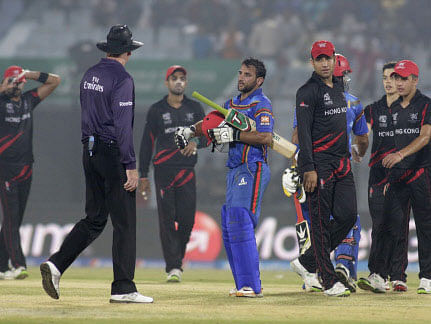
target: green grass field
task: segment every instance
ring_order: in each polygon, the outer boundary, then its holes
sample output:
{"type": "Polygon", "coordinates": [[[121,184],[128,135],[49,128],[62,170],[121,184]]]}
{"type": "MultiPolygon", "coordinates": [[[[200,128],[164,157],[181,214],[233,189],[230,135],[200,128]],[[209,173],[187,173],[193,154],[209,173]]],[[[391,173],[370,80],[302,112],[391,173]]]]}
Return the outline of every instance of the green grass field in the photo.
{"type": "Polygon", "coordinates": [[[154,304],[109,304],[111,274],[111,268],[72,268],[67,271],[60,282],[61,295],[59,300],[53,300],[45,294],[41,286],[40,274],[38,268],[30,268],[30,277],[20,281],[0,281],[0,323],[127,323],[257,323],[345,323],[427,323],[431,318],[431,295],[416,295],[418,283],[416,274],[409,274],[409,289],[408,293],[396,293],[376,294],[360,291],[347,298],[329,298],[320,293],[304,293],[300,288],[301,282],[297,275],[289,271],[266,271],[261,274],[264,290],[264,298],[253,299],[228,297],[228,292],[233,286],[230,272],[226,270],[185,270],[182,283],[164,283],[165,276],[162,269],[138,269],[135,276],[138,289],[141,293],[154,297],[154,304]]]}

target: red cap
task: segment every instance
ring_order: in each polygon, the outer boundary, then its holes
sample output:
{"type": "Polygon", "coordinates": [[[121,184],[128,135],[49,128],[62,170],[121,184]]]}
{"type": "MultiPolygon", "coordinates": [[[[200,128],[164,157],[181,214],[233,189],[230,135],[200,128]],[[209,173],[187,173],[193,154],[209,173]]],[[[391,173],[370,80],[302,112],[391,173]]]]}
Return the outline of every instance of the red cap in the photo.
{"type": "Polygon", "coordinates": [[[333,75],[337,77],[342,77],[344,74],[344,72],[348,72],[350,73],[353,71],[352,70],[347,59],[347,58],[340,54],[335,54],[336,61],[335,64],[333,75]]]}
{"type": "Polygon", "coordinates": [[[321,41],[317,41],[312,45],[311,54],[312,58],[315,59],[320,55],[325,55],[329,57],[333,56],[335,52],[335,48],[333,44],[331,42],[323,40],[319,40],[321,41]]]}
{"type": "MultiPolygon", "coordinates": [[[[5,79],[11,77],[16,77],[24,70],[19,66],[10,66],[5,70],[3,78],[5,79]]],[[[23,76],[17,81],[20,82],[26,82],[26,80],[25,76],[23,76]]]]}
{"type": "Polygon", "coordinates": [[[168,80],[169,76],[176,72],[178,70],[182,71],[186,76],[187,72],[185,68],[179,65],[173,65],[168,68],[166,74],[166,80],[168,80]]]}
{"type": "Polygon", "coordinates": [[[394,68],[394,72],[391,73],[391,76],[395,74],[397,74],[405,78],[411,75],[412,74],[418,77],[419,75],[419,69],[417,65],[412,61],[408,60],[402,60],[397,63],[394,68]]]}

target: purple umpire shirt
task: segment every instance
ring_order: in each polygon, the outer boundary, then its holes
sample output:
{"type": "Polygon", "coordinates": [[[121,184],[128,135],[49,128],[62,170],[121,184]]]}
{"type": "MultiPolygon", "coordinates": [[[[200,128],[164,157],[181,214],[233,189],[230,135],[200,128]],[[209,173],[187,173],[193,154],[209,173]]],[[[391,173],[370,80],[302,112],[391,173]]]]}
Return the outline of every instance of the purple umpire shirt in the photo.
{"type": "Polygon", "coordinates": [[[122,64],[112,59],[102,58],[100,62],[88,69],[81,80],[80,87],[80,98],[82,114],[81,118],[82,134],[82,142],[84,143],[88,141],[89,136],[95,135],[105,142],[115,141],[120,151],[120,160],[124,165],[126,169],[136,169],[136,161],[133,143],[133,129],[135,98],[134,93],[134,84],[133,79],[122,64]]]}

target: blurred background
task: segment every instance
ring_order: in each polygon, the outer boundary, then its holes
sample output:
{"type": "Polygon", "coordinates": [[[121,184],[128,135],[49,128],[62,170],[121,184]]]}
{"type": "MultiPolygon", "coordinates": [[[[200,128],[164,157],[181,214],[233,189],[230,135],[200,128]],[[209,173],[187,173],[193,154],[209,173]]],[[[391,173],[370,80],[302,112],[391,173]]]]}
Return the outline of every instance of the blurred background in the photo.
{"type": "MultiPolygon", "coordinates": [[[[431,95],[431,53],[429,49],[431,22],[428,16],[431,4],[428,0],[120,0],[0,0],[0,71],[13,64],[20,65],[27,69],[51,72],[61,75],[62,82],[58,89],[38,107],[34,117],[35,122],[34,137],[35,164],[33,184],[22,230],[23,245],[26,255],[36,262],[56,250],[72,224],[84,215],[84,181],[81,163],[79,81],[86,69],[97,62],[104,53],[96,49],[96,42],[105,39],[111,25],[119,23],[129,25],[136,40],[143,41],[145,45],[134,53],[126,68],[134,78],[136,87],[135,148],[138,153],[147,111],[151,104],[167,94],[163,82],[166,69],[173,64],[181,64],[187,69],[189,82],[187,95],[196,90],[220,103],[236,94],[236,77],[242,58],[255,55],[266,63],[267,77],[262,89],[272,101],[276,121],[275,128],[280,135],[290,138],[296,91],[312,74],[309,63],[311,43],[320,39],[332,40],[338,52],[347,57],[353,70],[350,92],[359,97],[364,106],[382,97],[381,68],[389,60],[413,59],[420,68],[419,89],[431,95]]],[[[225,255],[220,240],[219,225],[220,221],[219,210],[224,201],[226,154],[200,150],[197,168],[198,210],[215,222],[198,221],[188,248],[190,267],[206,260],[210,266],[225,266],[225,255]]],[[[261,258],[266,266],[282,266],[297,255],[294,225],[296,218],[293,202],[282,194],[281,173],[291,164],[283,157],[272,151],[270,158],[272,179],[264,197],[261,218],[256,233],[261,258]]],[[[155,200],[143,201],[138,197],[138,257],[141,266],[162,265],[155,200]]],[[[358,207],[363,228],[359,259],[366,261],[370,244],[370,220],[367,201],[368,153],[363,163],[354,165],[357,187],[358,207]]],[[[110,263],[112,231],[107,229],[78,262],[95,265],[110,263]]],[[[412,222],[409,245],[410,261],[417,261],[417,243],[412,222]]]]}

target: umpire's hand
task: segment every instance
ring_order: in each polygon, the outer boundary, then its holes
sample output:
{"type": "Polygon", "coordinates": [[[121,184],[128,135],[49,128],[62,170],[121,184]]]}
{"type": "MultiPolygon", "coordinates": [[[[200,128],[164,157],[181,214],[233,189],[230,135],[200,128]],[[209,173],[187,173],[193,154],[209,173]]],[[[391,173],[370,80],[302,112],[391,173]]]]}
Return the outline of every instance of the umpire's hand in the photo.
{"type": "Polygon", "coordinates": [[[139,178],[138,173],[136,169],[132,169],[130,170],[126,170],[127,180],[127,181],[124,185],[124,189],[131,192],[137,189],[138,183],[139,178]]]}
{"type": "Polygon", "coordinates": [[[308,171],[310,172],[305,172],[303,178],[304,178],[303,185],[304,188],[306,192],[313,192],[317,185],[317,172],[315,171],[308,171]]]}

